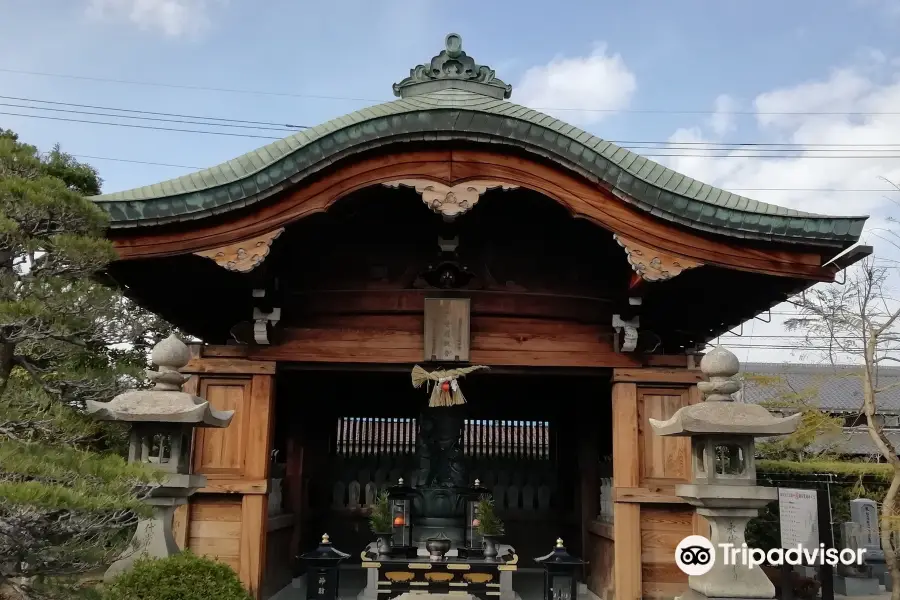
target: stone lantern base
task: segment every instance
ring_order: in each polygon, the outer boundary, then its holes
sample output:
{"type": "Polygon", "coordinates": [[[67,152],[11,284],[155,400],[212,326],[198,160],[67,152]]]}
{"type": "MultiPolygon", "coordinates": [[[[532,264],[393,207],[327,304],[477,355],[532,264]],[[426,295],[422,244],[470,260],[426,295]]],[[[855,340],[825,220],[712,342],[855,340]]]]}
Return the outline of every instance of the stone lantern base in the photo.
{"type": "Polygon", "coordinates": [[[720,544],[731,544],[738,549],[746,543],[745,530],[749,521],[758,516],[759,510],[777,498],[777,489],[763,487],[730,485],[701,485],[688,484],[676,486],[676,493],[697,508],[697,513],[706,518],[710,525],[710,541],[717,552],[713,568],[706,575],[689,577],[690,591],[681,598],[686,599],[725,598],[770,599],[775,597],[775,587],[761,568],[750,568],[742,564],[725,564],[720,544]]]}
{"type": "Polygon", "coordinates": [[[135,532],[129,545],[116,561],[107,570],[103,578],[108,581],[131,568],[136,561],[142,558],[163,558],[174,555],[180,552],[172,531],[174,512],[176,507],[187,503],[190,495],[199,488],[206,484],[206,477],[201,475],[188,475],[178,474],[168,476],[161,487],[154,489],[145,502],[152,506],[153,515],[139,521],[135,532]]]}

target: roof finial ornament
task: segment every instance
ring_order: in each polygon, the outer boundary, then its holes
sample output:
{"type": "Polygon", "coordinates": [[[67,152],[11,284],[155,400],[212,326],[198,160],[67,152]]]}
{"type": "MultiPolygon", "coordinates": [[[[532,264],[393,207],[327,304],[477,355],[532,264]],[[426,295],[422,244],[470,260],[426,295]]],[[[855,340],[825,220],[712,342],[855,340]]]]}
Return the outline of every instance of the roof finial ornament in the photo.
{"type": "Polygon", "coordinates": [[[512,86],[496,78],[495,72],[487,66],[479,65],[462,50],[462,39],[459,34],[451,33],[445,37],[445,49],[439,54],[433,57],[429,64],[421,64],[411,69],[409,77],[393,85],[394,95],[403,98],[407,98],[451,88],[464,90],[498,99],[507,99],[511,96],[512,86]]]}
{"type": "Polygon", "coordinates": [[[462,53],[462,39],[460,35],[455,33],[450,33],[445,38],[445,46],[447,54],[450,58],[457,59],[462,53]]]}

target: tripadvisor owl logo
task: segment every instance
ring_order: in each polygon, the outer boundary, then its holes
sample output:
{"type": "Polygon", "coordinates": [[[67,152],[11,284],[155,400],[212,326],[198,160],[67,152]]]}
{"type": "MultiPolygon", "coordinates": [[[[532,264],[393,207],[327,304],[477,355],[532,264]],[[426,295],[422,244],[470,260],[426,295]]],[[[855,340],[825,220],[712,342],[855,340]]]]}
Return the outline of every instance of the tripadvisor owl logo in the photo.
{"type": "Polygon", "coordinates": [[[711,541],[705,537],[691,534],[680,541],[675,550],[675,561],[680,570],[690,576],[701,576],[710,572],[719,558],[722,566],[742,565],[750,569],[766,564],[774,566],[791,565],[791,566],[804,565],[808,566],[827,565],[834,567],[839,565],[854,566],[863,565],[866,549],[846,549],[827,548],[821,543],[816,547],[806,547],[799,545],[787,548],[772,548],[767,551],[760,548],[750,548],[743,542],[739,547],[732,543],[719,543],[718,553],[711,541]]]}
{"type": "Polygon", "coordinates": [[[675,561],[680,570],[690,576],[700,576],[709,572],[715,564],[716,555],[714,546],[707,538],[697,535],[690,535],[681,540],[675,550],[675,561]]]}

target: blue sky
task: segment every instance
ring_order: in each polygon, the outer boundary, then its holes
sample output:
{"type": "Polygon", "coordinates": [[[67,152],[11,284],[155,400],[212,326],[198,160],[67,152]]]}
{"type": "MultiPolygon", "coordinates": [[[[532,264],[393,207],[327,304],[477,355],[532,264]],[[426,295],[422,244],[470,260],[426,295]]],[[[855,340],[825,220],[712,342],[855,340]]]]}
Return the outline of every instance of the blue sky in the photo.
{"type": "MultiPolygon", "coordinates": [[[[826,77],[833,68],[855,63],[873,48],[889,56],[897,52],[900,18],[887,0],[811,0],[736,2],[701,0],[610,2],[603,0],[540,2],[438,2],[419,0],[300,2],[291,0],[256,2],[245,0],[34,0],[0,0],[0,68],[140,81],[379,100],[391,100],[390,85],[441,49],[443,35],[454,30],[463,36],[466,51],[515,86],[528,69],[557,59],[587,56],[597,44],[605,44],[609,54],[619,54],[637,81],[629,108],[640,110],[712,110],[716,96],[724,93],[748,102],[759,93],[826,77]],[[183,33],[153,17],[171,6],[186,6],[183,33]],[[144,14],[131,19],[135,6],[149,6],[144,14]],[[105,6],[105,15],[97,15],[92,7],[105,6]]],[[[4,95],[127,108],[312,125],[371,103],[363,101],[225,93],[106,83],[0,72],[0,89],[4,95]]],[[[60,141],[71,152],[204,167],[231,158],[266,141],[148,131],[0,116],[0,121],[41,147],[60,141]]],[[[699,115],[624,113],[587,126],[608,139],[666,140],[677,128],[695,126],[699,115]]],[[[181,174],[184,170],[95,161],[105,177],[108,192],[181,174]]],[[[745,142],[758,136],[744,127],[733,138],[745,142]]],[[[5,106],[5,112],[33,112],[5,106]]]]}
{"type": "MultiPolygon", "coordinates": [[[[408,0],[303,2],[292,0],[0,0],[0,96],[132,109],[306,125],[313,125],[378,101],[392,100],[391,85],[440,50],[447,32],[462,34],[466,52],[514,87],[511,100],[542,109],[608,139],[679,143],[683,156],[658,158],[689,175],[764,200],[817,212],[873,215],[875,225],[883,222],[893,207],[883,192],[821,192],[825,189],[890,189],[880,177],[900,182],[900,150],[863,151],[840,144],[900,144],[900,113],[900,95],[900,0],[799,0],[781,1],[647,0],[633,3],[590,0],[545,2],[408,0]],[[697,155],[704,145],[740,142],[795,143],[806,149],[791,158],[729,150],[723,159],[697,155]],[[251,90],[270,94],[231,93],[25,74],[21,71],[186,86],[251,90]],[[825,144],[840,158],[820,159],[825,144]],[[841,112],[862,114],[821,115],[808,113],[841,112]]],[[[0,123],[43,149],[58,141],[66,151],[79,155],[204,167],[227,160],[270,140],[135,129],[0,115],[0,123]]],[[[109,192],[183,175],[188,169],[88,159],[99,168],[109,192]]],[[[101,120],[109,118],[0,106],[0,112],[101,120]]],[[[281,135],[270,131],[234,130],[255,135],[281,135]]],[[[188,125],[155,123],[162,126],[211,129],[188,125]]],[[[34,104],[1,98],[0,104],[34,104]]],[[[149,126],[153,122],[115,119],[149,126]]]]}

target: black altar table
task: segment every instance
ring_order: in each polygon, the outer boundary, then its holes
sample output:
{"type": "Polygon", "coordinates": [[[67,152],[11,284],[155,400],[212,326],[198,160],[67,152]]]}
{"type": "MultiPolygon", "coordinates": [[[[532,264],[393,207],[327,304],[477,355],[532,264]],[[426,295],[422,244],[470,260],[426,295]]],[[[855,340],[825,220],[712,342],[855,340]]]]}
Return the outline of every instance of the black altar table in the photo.
{"type": "Polygon", "coordinates": [[[404,593],[469,594],[482,600],[494,600],[501,595],[500,586],[501,574],[505,571],[513,571],[517,569],[518,556],[512,553],[496,559],[445,557],[439,560],[432,560],[427,557],[408,558],[402,557],[380,558],[370,558],[364,554],[361,567],[377,569],[377,592],[379,598],[392,599],[404,593]]]}

